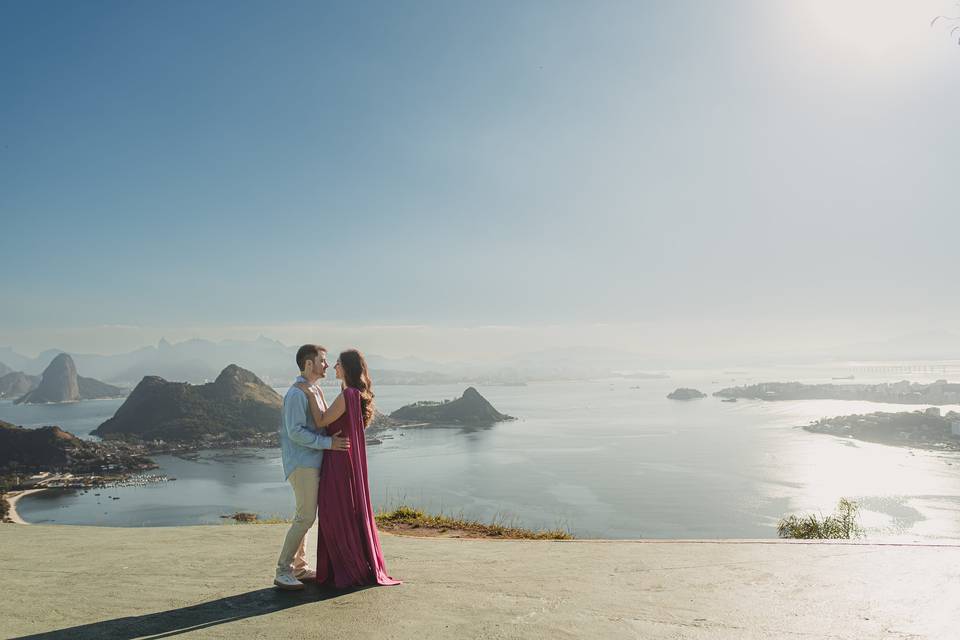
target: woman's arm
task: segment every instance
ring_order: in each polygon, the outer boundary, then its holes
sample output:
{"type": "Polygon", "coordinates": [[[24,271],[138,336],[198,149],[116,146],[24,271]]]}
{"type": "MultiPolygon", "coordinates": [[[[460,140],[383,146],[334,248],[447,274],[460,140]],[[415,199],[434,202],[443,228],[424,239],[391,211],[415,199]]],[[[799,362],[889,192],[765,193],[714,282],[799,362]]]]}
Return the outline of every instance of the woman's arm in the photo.
{"type": "Polygon", "coordinates": [[[325,427],[331,424],[341,417],[346,412],[346,406],[343,394],[341,393],[334,401],[326,411],[321,413],[319,421],[316,419],[316,415],[314,415],[316,424],[321,427],[325,427]]]}
{"type": "Polygon", "coordinates": [[[315,394],[311,392],[308,386],[303,383],[299,383],[296,385],[304,394],[308,401],[309,410],[313,419],[314,424],[319,427],[324,417],[324,413],[320,407],[315,394]]]}
{"type": "Polygon", "coordinates": [[[346,410],[345,402],[342,392],[325,412],[321,410],[315,395],[309,391],[309,387],[302,383],[295,385],[302,390],[307,398],[313,420],[317,427],[325,427],[333,423],[344,414],[346,410]]]}

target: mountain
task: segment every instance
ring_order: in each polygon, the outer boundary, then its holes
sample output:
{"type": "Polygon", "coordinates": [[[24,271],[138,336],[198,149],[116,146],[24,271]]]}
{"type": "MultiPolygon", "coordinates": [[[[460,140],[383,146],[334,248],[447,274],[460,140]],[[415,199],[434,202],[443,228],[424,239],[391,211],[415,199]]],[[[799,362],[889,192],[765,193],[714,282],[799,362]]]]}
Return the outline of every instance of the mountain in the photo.
{"type": "Polygon", "coordinates": [[[421,385],[446,384],[462,382],[461,377],[447,374],[426,371],[422,372],[418,371],[399,370],[389,369],[371,369],[371,376],[378,385],[421,385]]]}
{"type": "MultiPolygon", "coordinates": [[[[135,385],[145,376],[156,376],[168,380],[201,384],[211,381],[226,364],[231,363],[257,372],[263,380],[276,386],[285,385],[296,375],[294,359],[297,346],[287,346],[275,340],[262,336],[254,340],[224,340],[217,342],[197,338],[174,343],[162,338],[157,344],[118,354],[108,355],[71,353],[77,368],[88,376],[129,387],[135,385]]],[[[376,384],[439,384],[458,382],[476,385],[515,384],[528,381],[590,379],[646,370],[652,366],[643,356],[611,349],[569,347],[522,354],[510,357],[466,362],[434,362],[413,356],[393,358],[367,353],[366,358],[376,384]]],[[[57,349],[47,350],[35,358],[22,356],[8,347],[1,347],[0,361],[27,374],[39,374],[50,361],[62,351],[57,349]]]]}
{"type": "Polygon", "coordinates": [[[153,463],[129,445],[120,447],[82,440],[74,435],[55,426],[27,429],[0,421],[0,472],[21,471],[42,471],[65,470],[82,473],[96,473],[106,471],[130,471],[156,467],[153,463]]]}
{"type": "MultiPolygon", "coordinates": [[[[261,372],[264,380],[287,384],[297,373],[294,358],[297,347],[288,347],[277,341],[262,336],[252,341],[225,340],[218,342],[196,339],[175,343],[162,339],[155,345],[142,347],[128,352],[110,355],[70,353],[79,371],[96,379],[129,387],[135,386],[144,376],[157,376],[169,380],[200,384],[214,380],[224,366],[232,362],[248,369],[261,372]]],[[[53,358],[64,351],[51,348],[34,358],[23,356],[9,347],[0,347],[0,360],[16,370],[29,374],[40,374],[53,358]]]]}
{"type": "Polygon", "coordinates": [[[201,385],[168,381],[156,376],[144,377],[113,416],[92,432],[104,438],[119,437],[132,437],[147,440],[162,440],[174,442],[193,442],[203,438],[236,438],[277,431],[279,427],[282,400],[280,396],[251,372],[232,363],[224,369],[214,382],[201,385]]]}
{"type": "Polygon", "coordinates": [[[40,383],[40,377],[36,376],[30,376],[20,372],[13,372],[0,377],[0,399],[7,398],[18,398],[31,391],[40,383]]]}
{"type": "Polygon", "coordinates": [[[15,371],[2,362],[0,362],[0,377],[4,376],[10,373],[14,372],[15,371]]]}
{"type": "Polygon", "coordinates": [[[960,334],[942,330],[933,330],[900,335],[884,341],[863,342],[835,349],[833,354],[836,358],[863,360],[879,359],[884,360],[946,360],[960,358],[960,334]]]}
{"type": "Polygon", "coordinates": [[[391,418],[398,420],[444,424],[488,424],[501,421],[514,420],[515,418],[498,412],[474,387],[468,387],[459,399],[439,402],[429,401],[422,401],[409,405],[400,408],[390,414],[391,418]]]}
{"type": "Polygon", "coordinates": [[[37,387],[20,398],[15,402],[32,404],[66,402],[75,402],[80,400],[80,394],[75,363],[68,354],[60,354],[54,358],[43,372],[40,383],[37,387]]]}
{"type": "MultiPolygon", "coordinates": [[[[32,373],[31,366],[33,363],[33,359],[21,355],[9,347],[0,347],[0,360],[11,369],[15,371],[19,370],[28,373],[32,373]]],[[[39,373],[38,369],[35,373],[39,373]]]]}
{"type": "Polygon", "coordinates": [[[71,402],[87,399],[93,399],[121,397],[127,394],[123,389],[106,384],[91,378],[85,378],[78,376],[76,366],[71,356],[65,353],[60,353],[50,363],[44,371],[37,386],[15,401],[17,404],[24,403],[33,404],[71,402]]]}

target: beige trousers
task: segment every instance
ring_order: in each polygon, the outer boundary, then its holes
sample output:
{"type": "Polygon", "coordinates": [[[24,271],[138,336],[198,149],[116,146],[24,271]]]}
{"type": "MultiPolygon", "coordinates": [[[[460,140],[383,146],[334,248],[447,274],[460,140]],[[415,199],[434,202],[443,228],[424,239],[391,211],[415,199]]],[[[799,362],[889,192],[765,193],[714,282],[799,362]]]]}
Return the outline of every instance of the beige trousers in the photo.
{"type": "Polygon", "coordinates": [[[278,562],[276,571],[278,575],[285,573],[295,575],[308,568],[305,555],[305,545],[306,535],[315,522],[317,515],[319,476],[319,469],[314,468],[296,467],[287,480],[292,486],[295,496],[296,510],[292,525],[288,531],[278,562]]]}

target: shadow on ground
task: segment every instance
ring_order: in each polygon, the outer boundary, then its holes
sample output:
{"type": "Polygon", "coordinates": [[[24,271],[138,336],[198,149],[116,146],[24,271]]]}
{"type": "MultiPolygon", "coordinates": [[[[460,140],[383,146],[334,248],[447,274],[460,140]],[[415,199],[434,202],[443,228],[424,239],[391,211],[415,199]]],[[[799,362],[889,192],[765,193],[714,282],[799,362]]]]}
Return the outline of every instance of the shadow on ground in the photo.
{"type": "Polygon", "coordinates": [[[93,639],[132,640],[138,638],[158,639],[194,631],[330,599],[367,588],[337,591],[310,586],[301,591],[282,591],[272,587],[226,597],[197,605],[150,614],[119,618],[19,637],[13,640],[72,640],[93,639]]]}

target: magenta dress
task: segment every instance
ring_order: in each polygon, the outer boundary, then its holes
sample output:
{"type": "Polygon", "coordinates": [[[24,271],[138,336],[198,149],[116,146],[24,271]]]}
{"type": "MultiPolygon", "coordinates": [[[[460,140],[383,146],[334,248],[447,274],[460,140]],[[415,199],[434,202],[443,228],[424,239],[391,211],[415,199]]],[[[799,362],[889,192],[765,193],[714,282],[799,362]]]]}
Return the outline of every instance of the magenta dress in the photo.
{"type": "Polygon", "coordinates": [[[345,414],[327,427],[327,433],[332,435],[339,432],[351,440],[350,452],[326,451],[322,462],[318,498],[318,533],[317,580],[318,584],[343,588],[366,585],[397,585],[402,583],[388,575],[382,553],[369,492],[364,432],[359,391],[348,387],[343,392],[346,408],[345,414]]]}

